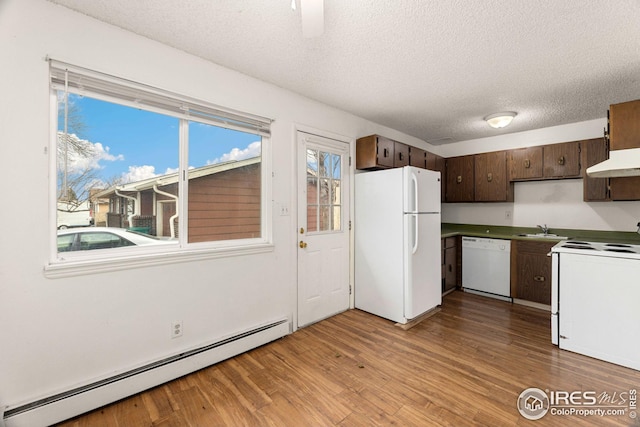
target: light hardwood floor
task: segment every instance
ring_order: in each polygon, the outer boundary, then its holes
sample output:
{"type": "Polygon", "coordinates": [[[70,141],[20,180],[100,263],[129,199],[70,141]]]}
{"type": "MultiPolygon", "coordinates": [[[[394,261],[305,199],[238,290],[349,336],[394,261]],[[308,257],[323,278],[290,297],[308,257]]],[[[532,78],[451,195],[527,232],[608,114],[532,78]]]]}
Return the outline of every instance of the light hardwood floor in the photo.
{"type": "Polygon", "coordinates": [[[440,312],[405,332],[391,322],[357,310],[351,310],[305,328],[274,342],[192,374],[60,424],[66,427],[95,426],[384,426],[485,426],[640,425],[628,415],[603,417],[553,416],[549,414],[537,421],[527,420],[519,414],[516,404],[519,395],[525,388],[534,387],[547,390],[607,392],[612,395],[640,388],[640,372],[561,350],[550,343],[550,321],[548,312],[456,291],[446,296],[440,312]]]}

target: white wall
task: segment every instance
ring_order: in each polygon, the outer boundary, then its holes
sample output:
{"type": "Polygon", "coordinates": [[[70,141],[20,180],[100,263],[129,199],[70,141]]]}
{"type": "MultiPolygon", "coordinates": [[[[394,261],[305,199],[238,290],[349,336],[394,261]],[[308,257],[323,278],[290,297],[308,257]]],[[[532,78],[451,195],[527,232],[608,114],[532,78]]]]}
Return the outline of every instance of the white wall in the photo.
{"type": "MultiPolygon", "coordinates": [[[[561,180],[515,183],[514,203],[481,203],[443,204],[442,222],[469,224],[508,225],[512,226],[533,227],[539,224],[546,224],[552,228],[584,229],[614,231],[636,231],[636,225],[640,220],[640,202],[583,202],[583,179],[567,179],[561,180]],[[511,211],[511,217],[507,218],[506,211],[511,211]]],[[[584,122],[455,143],[441,146],[439,151],[441,155],[447,157],[580,140],[601,137],[606,123],[606,119],[599,119],[584,122]]]]}
{"type": "Polygon", "coordinates": [[[299,124],[353,138],[378,132],[428,149],[424,142],[331,108],[184,53],[41,0],[2,0],[0,7],[0,39],[2,98],[0,105],[0,171],[3,184],[2,235],[0,250],[0,323],[3,332],[0,347],[0,408],[16,406],[127,370],[283,316],[294,317],[296,306],[296,222],[294,125],[299,124]],[[272,128],[273,164],[273,203],[291,206],[291,216],[273,215],[274,251],[262,254],[164,265],[57,279],[45,278],[43,268],[48,261],[53,230],[48,229],[49,161],[47,151],[50,137],[48,72],[47,55],[59,60],[147,84],[224,106],[276,119],[272,128]],[[185,333],[180,339],[169,339],[170,322],[182,319],[185,333]]]}

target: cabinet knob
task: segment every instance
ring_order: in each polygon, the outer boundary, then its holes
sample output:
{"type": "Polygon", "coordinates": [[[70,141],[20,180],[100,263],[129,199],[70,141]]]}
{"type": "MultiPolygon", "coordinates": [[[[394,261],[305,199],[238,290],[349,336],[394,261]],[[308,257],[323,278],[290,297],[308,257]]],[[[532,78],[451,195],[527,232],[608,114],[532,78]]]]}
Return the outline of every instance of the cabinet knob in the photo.
{"type": "Polygon", "coordinates": [[[456,179],[456,181],[458,184],[462,183],[462,176],[460,175],[458,175],[456,179]]]}
{"type": "Polygon", "coordinates": [[[545,277],[543,276],[536,275],[538,276],[534,276],[534,280],[538,282],[543,282],[545,281],[545,277]]]}
{"type": "Polygon", "coordinates": [[[398,159],[402,161],[403,159],[403,154],[404,153],[400,152],[398,154],[398,159]]]}
{"type": "Polygon", "coordinates": [[[488,173],[487,176],[487,180],[488,182],[492,182],[493,178],[493,177],[492,173],[488,173]]]}
{"type": "Polygon", "coordinates": [[[383,157],[385,157],[385,158],[389,156],[389,152],[387,148],[384,148],[383,151],[383,157]]]}
{"type": "Polygon", "coordinates": [[[524,162],[524,167],[528,169],[529,167],[530,169],[531,164],[529,159],[525,159],[524,162]]]}
{"type": "Polygon", "coordinates": [[[564,165],[565,163],[565,158],[564,156],[560,156],[558,159],[558,164],[560,165],[564,165]]]}

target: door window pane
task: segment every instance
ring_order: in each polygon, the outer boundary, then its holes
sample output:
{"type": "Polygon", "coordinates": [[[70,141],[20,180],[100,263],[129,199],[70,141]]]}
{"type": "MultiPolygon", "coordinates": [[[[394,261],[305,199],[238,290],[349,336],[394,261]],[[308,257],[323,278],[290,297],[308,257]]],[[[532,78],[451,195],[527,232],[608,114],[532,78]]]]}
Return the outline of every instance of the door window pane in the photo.
{"type": "Polygon", "coordinates": [[[342,226],[341,215],[341,194],[340,190],[341,182],[341,155],[314,149],[307,149],[307,231],[340,231],[342,226]]]}

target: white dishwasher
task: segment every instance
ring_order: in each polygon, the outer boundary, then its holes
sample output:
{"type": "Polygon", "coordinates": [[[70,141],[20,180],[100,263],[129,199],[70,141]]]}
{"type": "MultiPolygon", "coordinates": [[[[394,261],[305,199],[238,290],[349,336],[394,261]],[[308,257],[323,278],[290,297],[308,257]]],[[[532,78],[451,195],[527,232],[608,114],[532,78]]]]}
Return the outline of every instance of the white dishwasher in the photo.
{"type": "Polygon", "coordinates": [[[504,300],[511,301],[510,292],[510,240],[472,237],[462,236],[462,287],[464,291],[504,300]]]}

